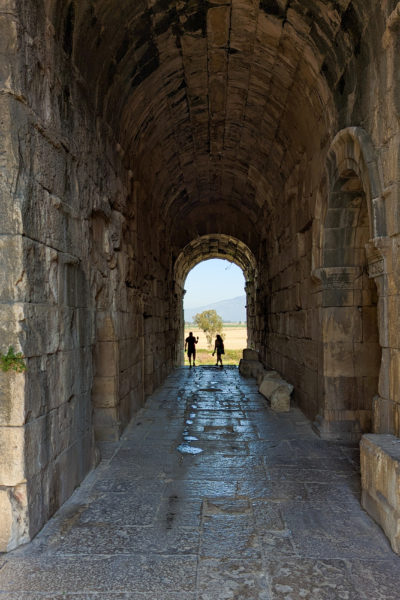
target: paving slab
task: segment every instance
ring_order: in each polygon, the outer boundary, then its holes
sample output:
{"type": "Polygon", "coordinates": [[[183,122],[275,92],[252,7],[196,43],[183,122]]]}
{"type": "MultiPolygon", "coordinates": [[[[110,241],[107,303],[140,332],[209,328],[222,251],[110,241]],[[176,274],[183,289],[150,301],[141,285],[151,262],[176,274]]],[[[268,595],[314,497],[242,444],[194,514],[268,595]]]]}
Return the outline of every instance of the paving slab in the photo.
{"type": "Polygon", "coordinates": [[[251,380],[242,379],[236,368],[199,368],[176,370],[150,398],[117,442],[100,443],[102,461],[30,545],[0,557],[0,600],[303,600],[400,600],[400,558],[393,553],[382,531],[360,506],[359,448],[320,440],[313,431],[309,422],[295,406],[288,414],[273,414],[251,380]]]}

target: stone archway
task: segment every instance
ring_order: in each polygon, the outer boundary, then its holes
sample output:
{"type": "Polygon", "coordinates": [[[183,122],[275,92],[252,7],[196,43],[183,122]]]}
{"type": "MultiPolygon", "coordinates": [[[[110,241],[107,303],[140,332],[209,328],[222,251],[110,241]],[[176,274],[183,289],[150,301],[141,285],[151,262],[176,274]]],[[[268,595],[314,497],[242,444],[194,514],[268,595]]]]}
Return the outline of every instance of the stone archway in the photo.
{"type": "Polygon", "coordinates": [[[373,430],[373,408],[378,392],[378,384],[381,361],[381,350],[378,322],[378,291],[368,268],[368,261],[371,254],[371,241],[385,234],[379,171],[367,133],[358,128],[350,128],[337,135],[332,145],[328,160],[328,170],[330,186],[329,198],[322,215],[323,222],[320,259],[320,267],[314,271],[320,297],[320,318],[321,332],[319,370],[320,411],[314,425],[320,436],[329,439],[359,440],[361,434],[373,430]]]}
{"type": "Polygon", "coordinates": [[[236,238],[223,234],[210,235],[202,236],[194,240],[184,248],[177,258],[174,264],[174,274],[177,323],[175,346],[176,351],[175,360],[177,366],[182,365],[183,355],[183,330],[184,326],[183,309],[184,283],[190,270],[204,260],[215,258],[225,259],[234,263],[242,269],[245,279],[248,343],[251,347],[253,343],[253,334],[255,326],[255,318],[257,266],[256,259],[248,246],[236,238]]]}
{"type": "MultiPolygon", "coordinates": [[[[116,437],[146,395],[152,392],[177,362],[174,348],[179,322],[183,280],[174,276],[174,265],[184,249],[205,235],[224,246],[223,235],[230,235],[228,256],[236,260],[239,239],[256,255],[259,276],[248,276],[249,330],[262,357],[294,382],[302,406],[312,418],[316,413],[318,310],[311,293],[311,233],[315,228],[315,197],[324,169],[324,155],[337,122],[366,122],[371,130],[379,124],[386,133],[374,132],[374,140],[396,153],[397,139],[387,144],[385,111],[378,117],[369,92],[376,80],[386,8],[374,12],[361,0],[339,3],[264,2],[245,7],[240,3],[181,3],[172,9],[171,3],[119,3],[115,0],[76,1],[11,0],[4,20],[4,88],[1,100],[2,180],[2,243],[6,255],[1,324],[3,343],[21,349],[29,361],[29,370],[16,382],[3,378],[4,412],[0,429],[0,447],[17,448],[0,475],[0,512],[7,515],[7,525],[0,528],[0,548],[10,548],[35,534],[84,477],[94,462],[93,428],[116,437]],[[106,248],[101,249],[103,226],[110,231],[106,248]]],[[[379,178],[370,145],[360,129],[342,131],[331,148],[331,186],[352,169],[361,182],[367,203],[372,238],[383,235],[379,178]]],[[[384,246],[374,240],[370,256],[378,287],[387,264],[384,246]]],[[[380,385],[380,396],[390,402],[391,391],[380,385]]],[[[394,159],[392,174],[384,180],[399,181],[394,159]]],[[[385,345],[399,348],[398,340],[387,339],[385,345]]],[[[379,85],[379,94],[385,105],[385,85],[379,85]]],[[[213,256],[210,244],[199,256],[213,256]]]]}

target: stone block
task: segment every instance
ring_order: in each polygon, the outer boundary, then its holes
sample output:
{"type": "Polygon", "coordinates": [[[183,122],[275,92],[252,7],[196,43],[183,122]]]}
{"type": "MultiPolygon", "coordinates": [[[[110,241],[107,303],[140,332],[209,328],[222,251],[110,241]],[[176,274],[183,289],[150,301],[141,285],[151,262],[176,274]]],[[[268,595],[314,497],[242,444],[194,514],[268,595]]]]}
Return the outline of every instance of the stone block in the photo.
{"type": "Polygon", "coordinates": [[[349,411],[325,410],[323,416],[318,415],[313,423],[313,428],[320,437],[325,440],[336,441],[341,441],[347,443],[358,443],[362,434],[361,421],[370,423],[370,414],[363,414],[363,411],[349,411]]]}
{"type": "Polygon", "coordinates": [[[9,495],[10,491],[6,488],[0,489],[0,512],[1,516],[0,539],[0,552],[6,552],[10,549],[9,545],[12,537],[13,525],[13,512],[11,503],[9,495]]]}
{"type": "Polygon", "coordinates": [[[284,380],[278,372],[272,370],[267,372],[264,376],[259,386],[259,392],[269,400],[271,404],[271,409],[277,412],[288,412],[290,409],[290,397],[293,391],[293,386],[284,380]]]}
{"type": "Polygon", "coordinates": [[[115,315],[107,312],[101,311],[96,311],[96,339],[99,341],[114,341],[116,338],[114,322],[115,315]]]}
{"type": "Polygon", "coordinates": [[[106,377],[96,376],[93,381],[92,396],[92,401],[95,408],[111,408],[118,405],[118,384],[117,377],[113,376],[106,377]]]}
{"type": "Polygon", "coordinates": [[[145,363],[144,367],[146,376],[150,376],[153,374],[154,368],[154,357],[152,353],[145,356],[145,363]]]}
{"type": "Polygon", "coordinates": [[[23,427],[0,427],[0,454],[1,458],[0,465],[0,486],[14,486],[19,484],[25,480],[25,440],[23,427]]]}
{"type": "Polygon", "coordinates": [[[24,304],[20,303],[15,303],[13,304],[0,304],[0,332],[1,348],[6,352],[9,346],[13,346],[16,352],[21,350],[18,340],[22,337],[22,324],[25,319],[24,308],[24,304]]]}
{"type": "Polygon", "coordinates": [[[25,475],[26,479],[36,473],[40,473],[57,452],[57,445],[63,437],[63,431],[59,430],[67,427],[67,423],[63,421],[63,417],[68,415],[59,416],[57,409],[46,415],[33,420],[26,424],[24,430],[24,455],[25,475]]]}
{"type": "Polygon", "coordinates": [[[268,371],[264,377],[259,387],[259,392],[267,398],[269,399],[274,390],[277,389],[282,381],[281,377],[279,373],[275,371],[268,371]]]}
{"type": "Polygon", "coordinates": [[[354,291],[351,289],[328,289],[323,291],[322,296],[322,305],[325,307],[339,307],[354,306],[354,291]]]}
{"type": "Polygon", "coordinates": [[[261,363],[257,360],[251,360],[241,359],[239,363],[239,371],[242,376],[247,377],[256,377],[259,370],[263,368],[261,363]]]}
{"type": "Polygon", "coordinates": [[[377,396],[376,395],[373,400],[373,430],[375,434],[388,434],[397,435],[395,417],[396,419],[396,408],[400,406],[390,400],[377,396]]]}
{"type": "Polygon", "coordinates": [[[1,257],[0,270],[0,301],[4,302],[19,301],[23,301],[27,300],[27,281],[25,271],[23,244],[23,240],[22,236],[16,235],[0,235],[0,253],[1,257]]]}
{"type": "Polygon", "coordinates": [[[354,377],[323,377],[324,386],[323,393],[325,400],[326,407],[333,410],[356,409],[358,408],[361,400],[363,391],[362,384],[362,379],[358,379],[354,377]]]}
{"type": "Polygon", "coordinates": [[[363,323],[361,314],[357,307],[331,307],[323,309],[322,334],[324,340],[331,342],[361,342],[363,333],[362,323],[363,323]]]}
{"type": "Polygon", "coordinates": [[[371,343],[372,342],[379,343],[379,336],[377,316],[377,310],[375,306],[364,306],[362,309],[362,318],[363,338],[363,342],[371,343]]]}
{"type": "Polygon", "coordinates": [[[117,358],[118,356],[118,342],[97,342],[94,349],[94,354],[95,372],[96,376],[113,376],[117,375],[118,370],[117,366],[118,362],[117,358]]]}
{"type": "Polygon", "coordinates": [[[377,343],[371,342],[373,343],[360,343],[362,344],[354,343],[354,350],[355,375],[364,377],[373,376],[378,376],[381,360],[381,348],[377,343]]]}
{"type": "Polygon", "coordinates": [[[258,387],[261,383],[264,377],[267,373],[267,371],[265,368],[261,368],[258,373],[256,379],[258,387]]]}
{"type": "Polygon", "coordinates": [[[26,373],[17,373],[13,371],[5,372],[0,371],[0,426],[6,425],[13,426],[20,426],[24,424],[25,420],[25,391],[26,373]]]}
{"type": "Polygon", "coordinates": [[[395,552],[400,555],[400,439],[390,434],[383,435],[373,434],[363,435],[360,446],[361,454],[362,504],[364,508],[384,530],[395,552]]]}
{"type": "Polygon", "coordinates": [[[118,408],[97,408],[94,413],[93,420],[96,440],[103,441],[116,441],[119,439],[121,432],[121,426],[119,421],[118,408]]]}
{"type": "MultiPolygon", "coordinates": [[[[62,340],[67,341],[72,335],[72,315],[69,315],[70,318],[64,318],[57,307],[46,305],[35,305],[25,304],[24,309],[26,321],[29,322],[29,331],[25,330],[25,338],[22,342],[26,356],[35,356],[43,354],[52,354],[56,352],[61,345],[62,340]]],[[[73,346],[72,342],[67,343],[73,346]]]]}
{"type": "Polygon", "coordinates": [[[324,372],[327,377],[352,377],[355,375],[354,366],[354,348],[352,343],[348,342],[337,342],[335,343],[325,343],[323,346],[323,350],[324,372]]]}
{"type": "Polygon", "coordinates": [[[391,353],[391,349],[387,348],[382,348],[381,365],[379,376],[378,392],[381,397],[385,398],[389,398],[390,394],[390,375],[391,353]]]}
{"type": "Polygon", "coordinates": [[[259,361],[259,354],[256,350],[250,349],[246,348],[248,349],[243,349],[243,358],[244,360],[259,361]]]}
{"type": "Polygon", "coordinates": [[[276,412],[290,412],[290,398],[294,387],[290,384],[285,382],[274,390],[270,398],[271,408],[273,410],[276,412]]]}
{"type": "Polygon", "coordinates": [[[0,489],[0,513],[1,517],[0,536],[0,552],[8,552],[20,545],[29,542],[29,521],[26,482],[12,488],[4,488],[0,489]]]}

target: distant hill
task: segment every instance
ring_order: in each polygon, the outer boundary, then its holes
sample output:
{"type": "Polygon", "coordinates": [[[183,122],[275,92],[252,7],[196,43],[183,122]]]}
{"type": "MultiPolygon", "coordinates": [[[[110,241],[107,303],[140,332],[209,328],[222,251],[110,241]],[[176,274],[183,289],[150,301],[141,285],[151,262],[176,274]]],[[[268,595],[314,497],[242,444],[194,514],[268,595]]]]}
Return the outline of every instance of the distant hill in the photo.
{"type": "Polygon", "coordinates": [[[234,298],[220,301],[215,303],[200,307],[187,309],[184,312],[185,322],[191,323],[195,314],[214,309],[218,314],[222,318],[223,322],[246,322],[246,296],[244,295],[234,298]]]}

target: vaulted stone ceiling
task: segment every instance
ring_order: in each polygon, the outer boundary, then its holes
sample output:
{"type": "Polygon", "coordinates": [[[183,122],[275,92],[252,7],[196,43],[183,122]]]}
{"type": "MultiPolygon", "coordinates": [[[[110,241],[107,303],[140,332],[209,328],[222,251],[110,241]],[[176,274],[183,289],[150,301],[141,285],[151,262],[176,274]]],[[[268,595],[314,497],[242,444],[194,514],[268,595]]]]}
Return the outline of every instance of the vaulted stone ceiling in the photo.
{"type": "Polygon", "coordinates": [[[299,162],[309,160],[324,144],[334,128],[337,115],[334,100],[334,91],[344,93],[346,65],[359,53],[362,30],[367,21],[369,2],[346,0],[152,0],[88,0],[72,3],[59,0],[53,18],[63,40],[64,51],[71,54],[97,111],[110,125],[135,176],[145,182],[167,227],[184,221],[196,223],[198,234],[209,233],[228,211],[238,225],[235,232],[240,238],[240,227],[249,231],[266,209],[276,204],[285,181],[299,162]],[[212,226],[205,224],[213,214],[212,226]]]}

